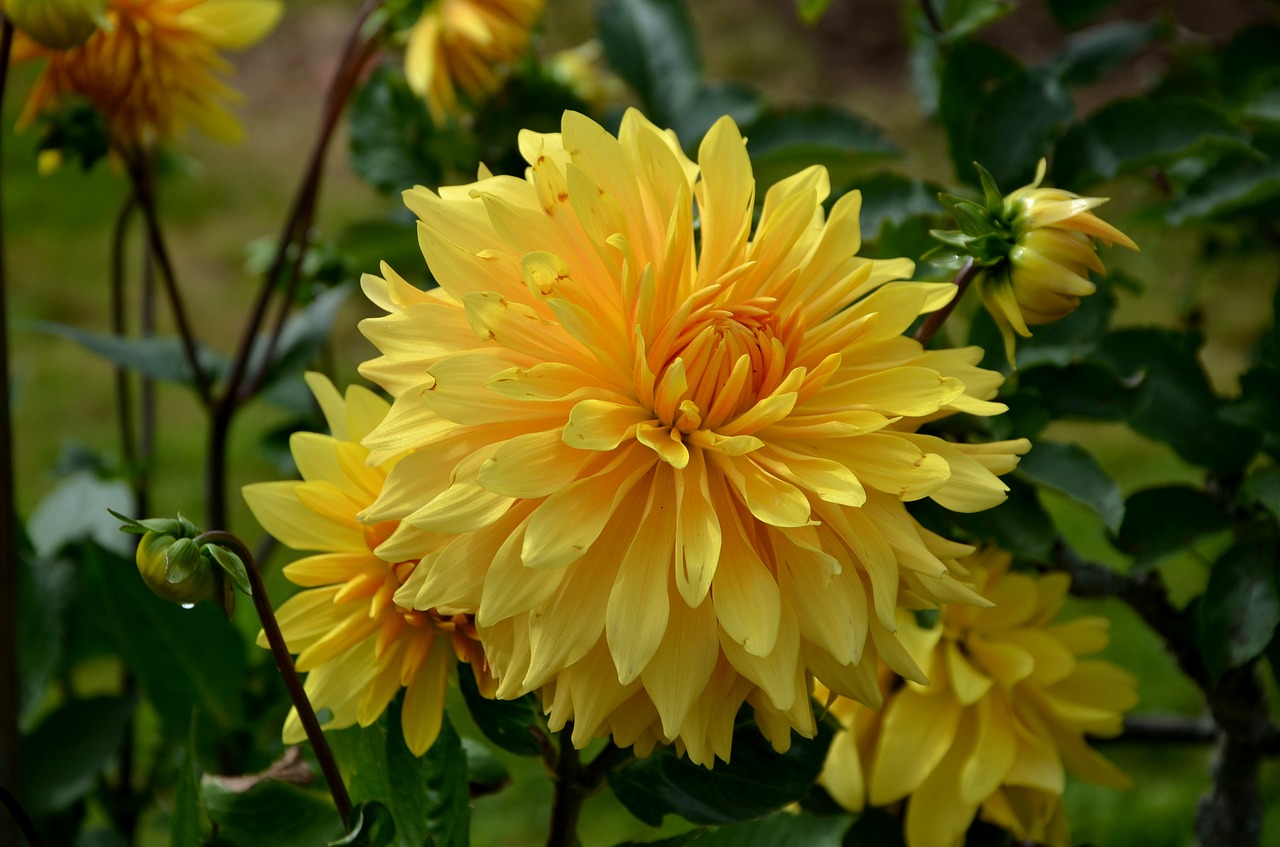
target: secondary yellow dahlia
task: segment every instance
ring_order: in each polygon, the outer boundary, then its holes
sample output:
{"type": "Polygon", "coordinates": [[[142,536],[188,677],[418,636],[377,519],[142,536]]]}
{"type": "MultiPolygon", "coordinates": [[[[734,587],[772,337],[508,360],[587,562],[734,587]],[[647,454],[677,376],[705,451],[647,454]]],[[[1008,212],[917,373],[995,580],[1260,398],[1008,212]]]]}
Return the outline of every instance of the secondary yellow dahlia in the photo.
{"type": "Polygon", "coordinates": [[[984,303],[1002,332],[1009,361],[1013,362],[1014,334],[1030,338],[1030,326],[1058,321],[1079,307],[1080,299],[1097,290],[1088,272],[1106,273],[1097,253],[1097,240],[1138,250],[1137,245],[1121,231],[1091,212],[1110,198],[1082,197],[1066,190],[1039,187],[1045,173],[1045,161],[1041,159],[1034,181],[1004,197],[1001,217],[1011,230],[1012,245],[1007,260],[980,274],[975,283],[984,303]]]}
{"type": "Polygon", "coordinates": [[[425,99],[433,119],[439,123],[460,110],[460,94],[474,100],[496,89],[507,66],[519,59],[527,46],[532,26],[544,8],[545,0],[432,0],[410,32],[405,57],[405,76],[410,87],[425,99]]]}
{"type": "Polygon", "coordinates": [[[365,276],[365,291],[388,315],[361,324],[382,355],[360,369],[396,398],[388,417],[365,440],[373,460],[407,450],[364,520],[392,521],[437,543],[397,596],[402,605],[474,614],[502,698],[539,690],[554,729],[572,720],[575,745],[609,733],[623,746],[675,742],[697,763],[729,758],[733,717],[745,701],[776,748],[786,750],[792,729],[811,736],[810,674],[846,695],[876,701],[875,655],[902,674],[925,681],[894,635],[897,605],[984,601],[949,573],[953,559],[972,550],[923,530],[903,502],[926,497],[966,512],[991,507],[1006,497],[997,475],[1013,468],[1027,441],[957,445],[914,430],[927,419],[958,411],[993,415],[1000,375],[976,367],[980,349],[928,351],[902,333],[919,315],[945,303],[951,284],[892,282],[914,270],[910,261],[857,259],[859,194],[845,194],[824,221],[827,172],[814,166],[771,187],[752,235],[755,186],[744,140],[727,116],[708,132],[694,165],[674,138],[631,110],[615,138],[585,116],[569,112],[558,134],[521,133],[519,146],[530,167],[523,178],[486,176],[468,186],[405,192],[437,290],[423,293],[383,266],[384,278],[365,276]]]}
{"type": "MultiPolygon", "coordinates": [[[[448,675],[456,660],[471,662],[483,691],[493,691],[470,617],[401,607],[392,598],[416,568],[418,555],[405,550],[393,564],[372,554],[398,528],[395,522],[364,525],[355,516],[375,500],[397,456],[374,468],[366,463],[368,451],[358,443],[384,418],[389,405],[366,388],[349,386],[344,399],[324,376],[308,374],[307,380],[323,410],[332,434],[294,433],[289,444],[303,480],[246,485],[243,495],[262,527],[293,549],[324,551],[286,565],[284,573],[293,582],[306,588],[284,603],[277,614],[281,630],[301,672],[308,672],[305,687],[313,707],[331,711],[326,728],[374,723],[400,688],[406,689],[401,725],[408,748],[420,756],[432,745],[440,729],[448,675]]],[[[305,736],[295,711],[289,714],[283,733],[286,743],[299,743],[305,736]]]]}
{"type": "Polygon", "coordinates": [[[908,847],[957,847],[976,814],[1029,842],[1068,847],[1070,842],[1061,805],[1065,769],[1082,778],[1110,787],[1127,787],[1126,776],[1088,746],[1085,735],[1111,737],[1122,731],[1122,714],[1137,702],[1135,677],[1105,660],[1080,658],[1100,651],[1108,644],[1108,620],[1093,616],[1055,624],[1071,580],[1064,573],[1037,577],[1009,571],[1010,555],[991,548],[962,561],[976,587],[995,607],[945,606],[937,626],[922,629],[906,611],[899,614],[899,638],[930,679],[928,686],[898,679],[882,667],[881,684],[887,700],[879,712],[841,697],[831,707],[846,729],[832,743],[821,781],[838,803],[854,811],[907,799],[906,836],[908,847]]]}
{"type": "Polygon", "coordinates": [[[106,0],[0,0],[0,8],[18,30],[40,44],[53,49],[67,49],[83,42],[105,22],[106,0]]]}
{"type": "Polygon", "coordinates": [[[50,50],[25,37],[14,42],[15,60],[44,58],[46,63],[27,99],[20,123],[27,124],[46,111],[59,109],[77,97],[86,100],[105,117],[113,143],[124,148],[145,147],[176,138],[191,124],[216,140],[238,140],[242,129],[225,104],[238,96],[222,79],[231,66],[217,51],[245,48],[266,36],[277,22],[284,6],[277,0],[110,0],[105,14],[106,24],[80,45],[67,50],[50,50]]]}

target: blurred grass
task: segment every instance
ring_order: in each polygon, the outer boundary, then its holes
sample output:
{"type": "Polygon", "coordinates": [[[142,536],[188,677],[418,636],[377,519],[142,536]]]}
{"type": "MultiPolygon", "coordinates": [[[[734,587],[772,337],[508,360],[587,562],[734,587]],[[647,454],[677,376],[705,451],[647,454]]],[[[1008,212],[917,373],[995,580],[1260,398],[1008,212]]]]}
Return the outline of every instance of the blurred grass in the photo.
{"type": "MultiPolygon", "coordinates": [[[[106,262],[110,227],[127,189],[122,174],[105,165],[86,175],[68,167],[44,179],[34,174],[34,133],[7,137],[3,156],[19,505],[27,514],[53,481],[49,471],[69,441],[112,455],[117,452],[111,367],[71,343],[22,329],[28,321],[54,320],[102,332],[108,329],[106,262]]],[[[276,233],[317,123],[320,95],[351,11],[349,3],[295,2],[276,36],[236,59],[248,144],[230,149],[192,137],[181,146],[188,164],[164,180],[163,200],[172,252],[202,338],[222,352],[230,352],[258,283],[244,271],[245,244],[276,233]]],[[[698,0],[693,4],[710,78],[753,81],[776,102],[822,100],[850,105],[884,126],[907,153],[895,169],[945,181],[950,175],[944,140],[917,108],[901,66],[886,65],[881,55],[842,54],[796,22],[789,2],[779,0],[698,0]]],[[[1129,183],[1116,187],[1117,201],[1108,212],[1144,246],[1136,256],[1109,254],[1108,261],[1147,283],[1142,296],[1123,294],[1117,320],[1123,324],[1199,322],[1208,337],[1202,356],[1219,390],[1231,391],[1266,317],[1258,307],[1276,283],[1272,257],[1225,256],[1210,265],[1199,262],[1200,238],[1132,215],[1156,190],[1129,183]]],[[[1105,845],[1189,845],[1196,802],[1207,786],[1208,750],[1193,748],[1113,745],[1106,751],[1133,776],[1137,789],[1117,793],[1070,781],[1067,797],[1076,840],[1105,845]]],[[[1201,699],[1139,620],[1122,603],[1072,601],[1067,614],[1106,614],[1114,623],[1108,657],[1139,674],[1142,681],[1139,713],[1197,715],[1201,699]]],[[[200,514],[204,421],[192,394],[162,385],[153,501],[158,510],[200,514]]],[[[510,788],[475,802],[473,844],[482,845],[536,844],[544,837],[551,787],[538,761],[498,754],[514,778],[510,788]]],[[[1128,492],[1171,481],[1198,482],[1198,474],[1165,448],[1114,425],[1055,425],[1051,436],[1085,441],[1128,492]]],[[[334,145],[317,221],[326,236],[399,207],[397,199],[378,196],[350,174],[341,138],[334,145]]],[[[277,472],[256,446],[264,434],[284,421],[284,414],[260,402],[246,409],[232,436],[232,492],[243,482],[274,478],[277,472]]],[[[589,801],[583,821],[583,844],[611,844],[629,838],[648,840],[684,828],[678,821],[657,832],[630,817],[606,791],[589,801]]],[[[1118,563],[1098,519],[1073,503],[1050,497],[1047,504],[1065,533],[1091,558],[1118,563]]],[[[339,385],[354,378],[355,365],[372,352],[355,329],[357,319],[373,312],[357,294],[340,315],[334,340],[339,385]]],[[[590,0],[553,2],[542,46],[547,50],[580,42],[590,36],[590,0]]],[[[1161,566],[1175,598],[1183,602],[1201,589],[1212,549],[1178,555],[1161,566]]],[[[1269,844],[1280,844],[1280,771],[1270,762],[1264,770],[1269,844]]],[[[31,72],[21,68],[12,80],[4,120],[11,127],[31,72]]],[[[254,537],[253,525],[238,497],[233,497],[232,528],[254,537]]],[[[458,703],[450,710],[464,735],[477,736],[458,703]]],[[[152,820],[143,843],[164,843],[162,823],[152,820]]],[[[137,272],[140,230],[134,228],[129,265],[137,272]]],[[[257,626],[244,611],[236,622],[249,636],[257,626]]],[[[288,590],[274,569],[270,586],[275,597],[288,590]]]]}

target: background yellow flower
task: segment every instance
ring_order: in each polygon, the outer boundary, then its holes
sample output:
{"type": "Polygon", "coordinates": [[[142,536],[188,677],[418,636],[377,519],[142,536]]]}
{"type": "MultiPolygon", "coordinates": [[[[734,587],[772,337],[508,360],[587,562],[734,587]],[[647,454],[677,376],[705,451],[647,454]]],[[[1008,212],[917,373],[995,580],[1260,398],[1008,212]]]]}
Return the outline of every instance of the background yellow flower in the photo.
{"type": "Polygon", "coordinates": [[[279,0],[110,0],[106,13],[106,24],[80,45],[67,50],[51,50],[23,37],[14,43],[15,60],[43,58],[46,64],[27,98],[20,122],[27,125],[46,111],[60,109],[79,96],[105,117],[113,144],[124,147],[148,146],[175,139],[191,124],[216,140],[235,141],[243,134],[238,123],[225,106],[238,95],[220,79],[230,71],[230,64],[217,53],[222,49],[244,49],[268,35],[284,9],[279,0]]]}
{"type": "MultiPolygon", "coordinates": [[[[355,516],[376,498],[395,457],[376,468],[366,465],[367,450],[358,443],[386,414],[387,404],[366,388],[350,386],[344,400],[325,377],[308,373],[308,381],[324,412],[333,435],[299,432],[289,442],[303,480],[246,485],[243,495],[260,523],[277,539],[295,549],[324,551],[285,566],[284,573],[292,581],[307,588],[284,603],[277,614],[281,630],[301,672],[307,672],[306,692],[314,708],[331,710],[327,728],[374,723],[401,687],[406,690],[402,716],[403,734],[409,749],[420,756],[432,745],[440,728],[448,677],[456,659],[472,663],[481,690],[492,691],[472,622],[467,616],[400,608],[392,597],[416,567],[418,556],[405,552],[392,564],[372,554],[395,530],[395,524],[362,525],[355,516]]],[[[286,743],[300,743],[305,736],[295,710],[291,711],[283,732],[286,743]]]]}
{"type": "Polygon", "coordinates": [[[983,601],[949,573],[952,562],[972,549],[926,532],[907,512],[903,502],[929,496],[950,509],[976,511],[1001,502],[1007,490],[995,475],[1012,469],[1028,443],[954,444],[915,431],[925,420],[956,411],[993,415],[999,375],[977,368],[979,349],[928,351],[901,333],[922,313],[943,305],[952,285],[894,282],[914,270],[910,262],[857,259],[859,194],[844,195],[826,219],[827,173],[814,166],[771,187],[752,235],[755,186],[743,139],[730,118],[715,124],[693,164],[671,135],[631,110],[616,139],[584,116],[566,112],[561,134],[521,133],[526,178],[486,176],[469,186],[406,192],[438,290],[420,292],[389,269],[363,280],[367,294],[389,314],[361,325],[382,354],[361,369],[396,398],[388,417],[365,440],[373,459],[406,451],[364,520],[391,521],[439,540],[396,598],[404,605],[473,614],[503,698],[540,690],[554,730],[572,720],[575,745],[609,733],[620,745],[675,742],[697,763],[728,757],[734,715],[746,701],[777,750],[787,749],[793,731],[813,735],[809,673],[847,696],[878,702],[875,656],[911,678],[925,679],[894,635],[897,605],[983,601]]]}
{"type": "Polygon", "coordinates": [[[1126,776],[1086,744],[1085,735],[1112,737],[1122,730],[1122,714],[1137,702],[1135,677],[1105,660],[1079,658],[1101,651],[1107,644],[1108,619],[1092,616],[1056,624],[1070,581],[1064,573],[1039,577],[1009,572],[1010,556],[992,547],[964,560],[976,588],[996,605],[989,608],[947,606],[936,626],[923,629],[908,612],[899,613],[900,638],[928,676],[928,686],[896,679],[885,667],[880,674],[887,701],[879,713],[842,697],[831,707],[846,729],[832,743],[821,782],[838,802],[853,811],[907,800],[906,836],[909,847],[957,847],[976,814],[1003,827],[1021,839],[1063,847],[1071,845],[1061,807],[1065,769],[1082,778],[1110,787],[1128,787],[1126,776]]]}
{"type": "Polygon", "coordinates": [[[410,87],[425,99],[433,119],[438,123],[460,110],[460,95],[474,100],[496,89],[507,66],[519,59],[528,44],[531,28],[544,8],[545,0],[432,0],[410,32],[405,57],[405,76],[410,87]]]}

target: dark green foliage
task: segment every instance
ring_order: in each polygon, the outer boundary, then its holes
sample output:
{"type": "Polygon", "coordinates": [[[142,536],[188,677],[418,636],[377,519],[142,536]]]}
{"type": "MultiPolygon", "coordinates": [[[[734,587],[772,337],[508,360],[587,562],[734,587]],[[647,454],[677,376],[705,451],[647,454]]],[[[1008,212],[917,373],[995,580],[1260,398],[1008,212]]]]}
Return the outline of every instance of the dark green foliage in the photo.
{"type": "Polygon", "coordinates": [[[1075,444],[1059,443],[1041,440],[1036,442],[1031,452],[1023,457],[1019,465],[1019,473],[1041,486],[1060,492],[1094,511],[1112,532],[1119,531],[1125,508],[1119,485],[1097,463],[1087,451],[1075,444]]]}
{"type": "Polygon", "coordinates": [[[47,716],[22,741],[21,755],[25,766],[23,791],[24,805],[30,815],[37,817],[61,811],[80,799],[93,788],[99,771],[109,763],[115,754],[136,706],[133,697],[96,697],[69,700],[47,716]]]}
{"type": "Polygon", "coordinates": [[[323,791],[269,779],[257,781],[246,789],[237,790],[216,779],[205,779],[202,786],[202,797],[210,818],[217,827],[220,839],[237,847],[315,847],[340,838],[343,834],[343,827],[330,799],[323,791]]]}
{"type": "Polygon", "coordinates": [[[803,797],[818,775],[835,730],[827,721],[820,721],[816,739],[793,737],[790,751],[779,755],[762,736],[745,706],[735,725],[732,760],[728,763],[718,761],[710,771],[677,755],[673,749],[662,747],[646,758],[631,760],[609,773],[609,785],[623,805],[637,817],[652,826],[660,826],[666,814],[677,814],[695,823],[710,824],[736,823],[759,818],[803,797]]]}
{"type": "Polygon", "coordinates": [[[540,725],[536,703],[531,695],[512,701],[493,700],[483,697],[478,690],[472,668],[468,665],[460,663],[458,669],[459,684],[468,708],[477,725],[488,739],[503,750],[522,756],[538,756],[541,748],[531,730],[540,725]]]}
{"type": "Polygon", "coordinates": [[[1250,540],[1237,543],[1214,563],[1209,582],[1198,608],[1198,632],[1200,646],[1208,669],[1215,676],[1256,658],[1271,641],[1280,618],[1280,595],[1276,580],[1277,542],[1274,534],[1266,540],[1250,540]]]}
{"type": "Polygon", "coordinates": [[[1130,496],[1126,502],[1124,520],[1116,537],[1117,546],[1133,557],[1135,566],[1152,565],[1167,555],[1180,552],[1201,539],[1227,529],[1230,525],[1229,516],[1215,499],[1203,490],[1183,485],[1173,485],[1146,489],[1130,496]]]}

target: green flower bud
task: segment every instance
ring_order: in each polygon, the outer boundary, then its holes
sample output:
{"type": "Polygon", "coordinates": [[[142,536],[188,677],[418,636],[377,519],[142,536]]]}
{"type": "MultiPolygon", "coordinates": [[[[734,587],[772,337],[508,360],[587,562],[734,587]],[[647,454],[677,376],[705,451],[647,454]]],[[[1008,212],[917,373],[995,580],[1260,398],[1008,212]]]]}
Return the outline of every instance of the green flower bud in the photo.
{"type": "Polygon", "coordinates": [[[17,28],[45,47],[58,50],[66,50],[82,44],[101,26],[106,22],[105,13],[107,0],[3,0],[3,11],[17,28]]]}
{"type": "Polygon", "coordinates": [[[136,552],[136,562],[143,580],[154,593],[167,600],[187,606],[215,596],[221,597],[222,571],[206,557],[202,555],[199,547],[192,538],[180,537],[152,530],[143,535],[136,552]]]}

